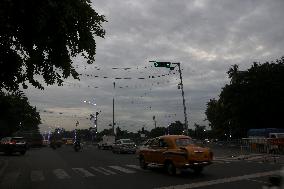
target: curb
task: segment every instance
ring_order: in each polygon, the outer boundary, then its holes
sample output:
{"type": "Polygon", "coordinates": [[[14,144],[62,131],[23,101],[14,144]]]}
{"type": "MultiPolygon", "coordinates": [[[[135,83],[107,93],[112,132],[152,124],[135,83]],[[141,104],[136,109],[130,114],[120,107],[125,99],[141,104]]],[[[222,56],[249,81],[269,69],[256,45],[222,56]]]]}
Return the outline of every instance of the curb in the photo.
{"type": "Polygon", "coordinates": [[[237,158],[239,160],[244,160],[250,158],[259,156],[263,156],[263,154],[249,154],[247,155],[242,155],[237,158]]]}

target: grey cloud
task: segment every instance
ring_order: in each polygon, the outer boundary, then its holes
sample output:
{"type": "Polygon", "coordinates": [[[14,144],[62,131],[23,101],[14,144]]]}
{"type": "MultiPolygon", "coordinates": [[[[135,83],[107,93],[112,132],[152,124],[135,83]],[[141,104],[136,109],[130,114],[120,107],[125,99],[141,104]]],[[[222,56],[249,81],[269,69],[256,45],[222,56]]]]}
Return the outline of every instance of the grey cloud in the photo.
{"type": "MultiPolygon", "coordinates": [[[[191,128],[195,122],[204,124],[206,103],[212,98],[218,98],[221,88],[229,81],[226,73],[232,64],[239,64],[241,69],[247,69],[253,61],[263,62],[273,60],[283,55],[284,39],[283,9],[284,5],[283,0],[274,0],[270,1],[260,0],[243,1],[239,0],[181,0],[177,1],[167,0],[160,1],[156,0],[128,0],[122,1],[106,0],[102,1],[92,0],[93,7],[100,13],[105,15],[108,20],[104,25],[107,33],[105,39],[98,39],[96,61],[93,65],[87,65],[85,60],[80,57],[73,58],[79,72],[83,74],[80,81],[68,79],[65,87],[48,86],[45,91],[30,89],[26,92],[33,104],[43,109],[58,109],[65,108],[74,117],[62,118],[62,124],[71,129],[75,120],[74,114],[83,115],[81,127],[87,128],[91,125],[86,118],[90,112],[101,110],[99,122],[100,130],[107,128],[112,121],[112,99],[115,95],[116,117],[118,124],[132,131],[139,130],[144,124],[149,129],[153,128],[152,116],[156,115],[160,126],[168,124],[169,121],[184,120],[180,89],[176,89],[179,82],[178,74],[173,74],[167,77],[141,80],[136,78],[166,74],[168,70],[161,68],[143,68],[150,66],[149,60],[180,62],[183,70],[184,88],[190,124],[191,128]],[[97,106],[91,107],[81,101],[96,98],[97,106]],[[132,70],[113,70],[112,67],[130,67],[132,70]],[[131,77],[137,79],[125,80],[115,80],[116,77],[131,77]],[[171,115],[174,111],[177,115],[169,120],[164,116],[171,115]],[[100,76],[99,77],[86,77],[84,74],[100,76]],[[114,80],[117,86],[114,91],[113,87],[114,80]],[[77,107],[78,112],[70,110],[77,107]],[[138,65],[139,69],[135,69],[138,65]],[[94,67],[102,69],[98,70],[94,67]]],[[[61,119],[50,117],[46,124],[52,125],[61,119]]]]}

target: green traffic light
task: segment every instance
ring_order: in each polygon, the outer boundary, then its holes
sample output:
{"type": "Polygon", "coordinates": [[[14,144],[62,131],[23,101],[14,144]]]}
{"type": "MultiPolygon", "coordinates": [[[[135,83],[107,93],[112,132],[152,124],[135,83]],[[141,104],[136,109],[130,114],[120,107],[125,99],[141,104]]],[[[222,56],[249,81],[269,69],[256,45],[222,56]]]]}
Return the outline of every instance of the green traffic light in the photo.
{"type": "Polygon", "coordinates": [[[154,62],[154,66],[157,67],[163,67],[170,68],[171,64],[170,62],[161,62],[151,61],[149,62],[154,62]]]}

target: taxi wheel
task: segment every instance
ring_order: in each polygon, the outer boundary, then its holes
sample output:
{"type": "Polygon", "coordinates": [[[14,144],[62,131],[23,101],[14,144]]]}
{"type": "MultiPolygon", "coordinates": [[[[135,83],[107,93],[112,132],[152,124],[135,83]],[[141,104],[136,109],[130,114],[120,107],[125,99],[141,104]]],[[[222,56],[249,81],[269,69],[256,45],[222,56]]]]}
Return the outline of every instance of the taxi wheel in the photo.
{"type": "Polygon", "coordinates": [[[166,168],[166,172],[170,175],[175,175],[176,173],[176,168],[172,162],[167,162],[165,168],[166,168]]]}
{"type": "Polygon", "coordinates": [[[147,165],[143,156],[141,158],[140,156],[139,163],[141,168],[143,169],[147,169],[147,165]]]}

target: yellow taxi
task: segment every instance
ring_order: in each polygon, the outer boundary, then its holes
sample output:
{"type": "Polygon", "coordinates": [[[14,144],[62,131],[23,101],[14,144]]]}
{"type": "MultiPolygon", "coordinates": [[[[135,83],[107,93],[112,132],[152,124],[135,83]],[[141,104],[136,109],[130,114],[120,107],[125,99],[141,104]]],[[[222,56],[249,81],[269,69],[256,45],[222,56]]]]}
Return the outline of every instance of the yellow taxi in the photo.
{"type": "Polygon", "coordinates": [[[71,139],[67,139],[65,143],[67,145],[73,145],[74,141],[73,138],[69,138],[71,139]]]}
{"type": "Polygon", "coordinates": [[[150,140],[141,148],[137,152],[137,153],[141,169],[142,168],[145,169],[150,165],[152,165],[164,167],[168,174],[172,175],[176,174],[176,169],[184,169],[189,168],[193,169],[195,173],[201,173],[204,167],[211,164],[213,159],[213,154],[209,148],[206,148],[195,145],[193,141],[189,136],[181,135],[164,135],[166,136],[161,136],[150,140]]]}

